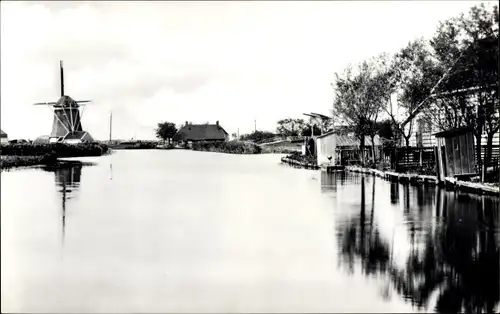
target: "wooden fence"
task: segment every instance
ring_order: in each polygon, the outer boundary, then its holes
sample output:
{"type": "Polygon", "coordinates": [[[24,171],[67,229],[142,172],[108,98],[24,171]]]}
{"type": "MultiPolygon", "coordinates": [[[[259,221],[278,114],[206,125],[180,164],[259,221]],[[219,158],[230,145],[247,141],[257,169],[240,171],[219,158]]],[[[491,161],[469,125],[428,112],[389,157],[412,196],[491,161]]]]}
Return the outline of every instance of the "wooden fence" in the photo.
{"type": "Polygon", "coordinates": [[[424,168],[431,172],[435,167],[436,159],[435,154],[434,147],[399,147],[394,149],[391,156],[391,168],[396,170],[398,172],[409,172],[424,168]]]}
{"type": "MultiPolygon", "coordinates": [[[[400,147],[393,150],[390,154],[391,168],[396,170],[398,172],[411,172],[420,169],[426,169],[427,172],[432,172],[436,165],[436,156],[435,147],[400,147]]],[[[493,145],[491,158],[487,165],[485,165],[487,170],[491,172],[499,172],[500,154],[500,149],[499,145],[493,145]]],[[[481,149],[481,159],[484,163],[484,158],[486,155],[487,147],[482,146],[481,149]]],[[[476,172],[479,176],[481,170],[476,167],[476,172]]]]}

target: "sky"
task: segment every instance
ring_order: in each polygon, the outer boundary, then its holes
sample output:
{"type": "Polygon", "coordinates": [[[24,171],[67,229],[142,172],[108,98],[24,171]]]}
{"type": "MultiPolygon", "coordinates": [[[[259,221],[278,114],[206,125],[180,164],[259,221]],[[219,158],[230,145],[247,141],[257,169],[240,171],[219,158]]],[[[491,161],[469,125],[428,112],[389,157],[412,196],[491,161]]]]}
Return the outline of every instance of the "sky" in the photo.
{"type": "Polygon", "coordinates": [[[148,2],[55,1],[37,2],[1,1],[1,128],[12,138],[32,139],[51,133],[52,111],[50,107],[31,105],[36,102],[57,101],[60,95],[59,78],[59,60],[64,60],[65,93],[76,100],[93,100],[83,109],[82,126],[96,139],[104,140],[109,138],[109,113],[113,113],[113,139],[155,139],[154,130],[160,121],[203,123],[219,121],[229,134],[252,132],[256,123],[257,130],[275,130],[277,120],[285,118],[304,118],[303,113],[312,112],[327,114],[331,112],[333,92],[331,86],[335,72],[340,72],[347,66],[384,52],[395,53],[416,37],[431,38],[440,21],[467,11],[479,1],[329,1],[307,2],[294,1],[148,2]]]}

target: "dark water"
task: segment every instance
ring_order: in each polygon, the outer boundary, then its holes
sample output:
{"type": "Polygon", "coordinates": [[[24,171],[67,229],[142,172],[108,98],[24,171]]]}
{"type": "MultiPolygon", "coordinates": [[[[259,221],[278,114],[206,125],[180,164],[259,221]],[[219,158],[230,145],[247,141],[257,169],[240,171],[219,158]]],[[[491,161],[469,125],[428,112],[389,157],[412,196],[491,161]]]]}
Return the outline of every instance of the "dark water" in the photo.
{"type": "Polygon", "coordinates": [[[355,174],[343,173],[331,174],[290,168],[279,164],[277,155],[240,156],[186,151],[122,151],[97,159],[94,164],[75,163],[53,169],[30,169],[2,172],[1,181],[2,312],[341,312],[498,312],[499,288],[499,252],[498,199],[443,191],[435,188],[406,186],[355,174]]]}

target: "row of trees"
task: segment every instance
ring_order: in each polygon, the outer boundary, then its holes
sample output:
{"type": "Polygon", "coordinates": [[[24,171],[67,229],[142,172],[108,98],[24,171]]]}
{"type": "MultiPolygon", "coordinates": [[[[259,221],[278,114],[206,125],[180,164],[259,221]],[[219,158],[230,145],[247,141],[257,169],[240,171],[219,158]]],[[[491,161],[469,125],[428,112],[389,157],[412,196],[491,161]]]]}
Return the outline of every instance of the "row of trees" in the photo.
{"type": "Polygon", "coordinates": [[[349,66],[341,73],[335,73],[333,111],[336,122],[347,125],[359,139],[363,150],[365,137],[373,138],[380,130],[379,120],[384,116],[388,117],[395,136],[405,141],[405,145],[409,147],[409,140],[414,131],[415,117],[420,113],[424,120],[442,130],[464,126],[472,128],[478,144],[476,148],[479,156],[481,151],[481,136],[484,130],[488,136],[488,146],[487,159],[491,158],[491,147],[494,133],[499,132],[498,116],[494,110],[498,105],[498,28],[499,22],[498,5],[491,10],[482,5],[472,7],[468,15],[463,14],[440,23],[433,38],[429,41],[422,38],[409,42],[407,46],[394,55],[382,54],[362,62],[356,66],[349,66]]]}
{"type": "MultiPolygon", "coordinates": [[[[321,135],[321,128],[316,124],[307,122],[303,119],[297,118],[285,118],[287,119],[282,119],[277,122],[276,132],[262,131],[257,130],[251,133],[242,135],[240,137],[241,140],[245,140],[249,141],[258,142],[278,137],[303,136],[310,136],[312,131],[314,135],[321,135]]],[[[326,121],[328,122],[324,122],[323,129],[326,132],[330,130],[332,126],[330,121],[326,121]]],[[[233,132],[233,138],[238,136],[233,132]]]]}
{"type": "MultiPolygon", "coordinates": [[[[286,137],[289,136],[310,136],[312,131],[314,135],[321,135],[321,128],[317,124],[308,122],[303,119],[298,118],[298,119],[287,118],[277,121],[277,128],[276,130],[278,135],[286,137]]],[[[323,130],[329,130],[331,126],[329,122],[325,122],[323,126],[323,130]]]]}

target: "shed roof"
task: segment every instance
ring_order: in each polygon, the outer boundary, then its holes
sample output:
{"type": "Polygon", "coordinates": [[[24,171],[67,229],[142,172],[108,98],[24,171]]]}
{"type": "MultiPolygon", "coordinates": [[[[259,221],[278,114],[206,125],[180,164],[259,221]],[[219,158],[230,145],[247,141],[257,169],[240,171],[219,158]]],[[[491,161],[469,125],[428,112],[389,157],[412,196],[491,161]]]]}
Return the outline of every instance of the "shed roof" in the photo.
{"type": "Polygon", "coordinates": [[[214,124],[188,124],[181,127],[179,131],[174,135],[173,139],[177,141],[192,141],[215,140],[224,140],[228,134],[220,125],[214,124]]]}
{"type": "Polygon", "coordinates": [[[436,137],[452,137],[464,134],[473,131],[471,128],[467,127],[462,127],[460,128],[450,129],[436,133],[433,135],[436,137]]]}

